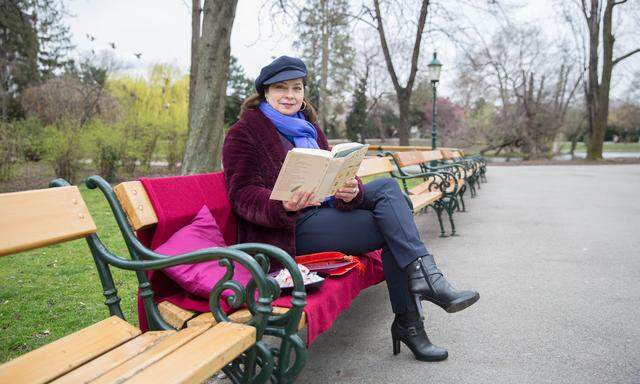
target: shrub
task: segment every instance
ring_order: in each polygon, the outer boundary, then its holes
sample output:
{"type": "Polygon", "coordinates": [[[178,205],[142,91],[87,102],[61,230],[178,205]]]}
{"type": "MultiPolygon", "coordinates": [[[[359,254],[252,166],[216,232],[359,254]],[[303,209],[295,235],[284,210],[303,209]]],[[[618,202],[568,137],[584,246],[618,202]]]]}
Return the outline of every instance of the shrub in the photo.
{"type": "Polygon", "coordinates": [[[20,146],[20,152],[25,161],[39,162],[44,156],[45,149],[43,144],[45,131],[43,123],[37,118],[31,117],[21,120],[17,120],[13,122],[14,127],[19,133],[21,137],[20,146]]]}
{"type": "Polygon", "coordinates": [[[57,177],[64,178],[72,184],[76,183],[77,172],[82,166],[82,160],[86,152],[86,134],[73,120],[69,119],[58,120],[55,125],[49,125],[45,127],[43,144],[45,151],[45,158],[53,167],[57,177]]]}
{"type": "Polygon", "coordinates": [[[21,132],[11,123],[0,121],[0,181],[8,181],[13,177],[16,165],[22,160],[20,156],[21,136],[21,132]]]}
{"type": "Polygon", "coordinates": [[[122,131],[121,124],[115,123],[110,124],[99,120],[95,120],[90,123],[90,139],[89,139],[92,157],[98,168],[98,174],[108,181],[112,182],[116,179],[118,168],[121,163],[123,151],[122,148],[122,131]]]}

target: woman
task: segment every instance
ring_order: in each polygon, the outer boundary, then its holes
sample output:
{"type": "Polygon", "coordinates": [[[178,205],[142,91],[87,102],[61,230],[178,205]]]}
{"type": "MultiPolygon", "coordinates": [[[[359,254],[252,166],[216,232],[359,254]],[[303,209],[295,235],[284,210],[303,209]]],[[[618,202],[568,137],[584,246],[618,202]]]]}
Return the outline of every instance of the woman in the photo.
{"type": "Polygon", "coordinates": [[[306,254],[327,251],[339,251],[349,254],[360,254],[381,248],[385,277],[395,318],[391,327],[394,354],[399,353],[401,341],[411,349],[416,359],[424,361],[439,361],[447,358],[447,351],[430,343],[423,326],[420,300],[428,300],[440,306],[448,312],[460,311],[478,300],[480,295],[474,291],[457,291],[446,280],[420,239],[412,214],[396,182],[389,178],[375,180],[365,185],[357,178],[350,180],[331,198],[319,203],[311,191],[297,191],[290,201],[282,202],[268,199],[288,150],[297,147],[329,149],[327,139],[316,123],[317,115],[311,104],[304,97],[304,86],[307,73],[306,66],[300,59],[282,56],[263,68],[255,82],[256,93],[243,102],[240,120],[229,129],[223,148],[223,164],[229,197],[239,221],[238,242],[265,242],[280,247],[292,255],[306,254]]]}

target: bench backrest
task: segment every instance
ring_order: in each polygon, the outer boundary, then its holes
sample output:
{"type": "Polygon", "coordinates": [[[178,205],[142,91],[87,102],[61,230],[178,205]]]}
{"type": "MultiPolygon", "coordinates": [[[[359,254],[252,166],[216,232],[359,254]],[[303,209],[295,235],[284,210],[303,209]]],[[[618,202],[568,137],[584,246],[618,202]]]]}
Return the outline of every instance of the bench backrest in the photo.
{"type": "Polygon", "coordinates": [[[73,186],[0,194],[0,256],[11,254],[27,250],[85,237],[96,232],[96,226],[77,187],[73,186]]]}
{"type": "Polygon", "coordinates": [[[427,161],[422,151],[411,151],[407,152],[396,152],[392,154],[398,166],[403,167],[423,164],[427,161]]]}
{"type": "Polygon", "coordinates": [[[390,162],[389,158],[383,157],[374,157],[372,158],[365,158],[361,164],[357,174],[360,177],[364,177],[384,173],[388,173],[393,171],[394,167],[390,162]]]}
{"type": "Polygon", "coordinates": [[[392,152],[416,151],[422,151],[431,150],[431,146],[405,146],[383,145],[369,145],[369,151],[392,152]]]}
{"type": "Polygon", "coordinates": [[[136,231],[140,229],[146,228],[157,223],[158,219],[147,193],[144,187],[140,181],[131,181],[121,183],[113,189],[132,227],[136,231]]]}
{"type": "Polygon", "coordinates": [[[454,150],[448,149],[441,149],[442,154],[444,159],[447,160],[453,160],[457,158],[459,158],[459,154],[457,157],[454,150]]]}
{"type": "MultiPolygon", "coordinates": [[[[138,230],[147,228],[158,223],[158,218],[147,193],[143,185],[140,181],[129,181],[118,184],[114,189],[115,194],[122,207],[133,230],[138,230]]],[[[394,170],[394,166],[391,163],[388,158],[380,157],[364,158],[357,173],[358,177],[362,177],[384,173],[388,173],[394,170]]]]}
{"type": "Polygon", "coordinates": [[[434,150],[432,151],[422,151],[421,153],[425,161],[438,161],[443,159],[442,151],[438,150],[434,150]]]}

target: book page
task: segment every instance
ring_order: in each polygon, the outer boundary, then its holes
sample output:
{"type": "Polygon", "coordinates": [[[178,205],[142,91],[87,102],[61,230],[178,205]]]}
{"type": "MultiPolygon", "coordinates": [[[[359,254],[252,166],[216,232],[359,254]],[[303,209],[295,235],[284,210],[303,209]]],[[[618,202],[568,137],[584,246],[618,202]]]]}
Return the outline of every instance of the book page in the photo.
{"type": "Polygon", "coordinates": [[[305,151],[301,152],[292,150],[288,152],[271,194],[270,199],[275,200],[288,201],[293,193],[298,190],[303,190],[308,191],[317,190],[323,180],[327,168],[330,160],[324,156],[316,154],[311,154],[305,151]]]}
{"type": "Polygon", "coordinates": [[[369,146],[367,145],[351,153],[347,157],[334,159],[331,161],[341,160],[340,167],[337,173],[337,175],[328,193],[331,196],[349,180],[355,177],[362,161],[366,155],[369,146]]]}
{"type": "Polygon", "coordinates": [[[345,158],[335,158],[330,160],[329,164],[326,170],[325,176],[323,180],[318,189],[317,195],[322,199],[333,195],[335,192],[331,193],[332,187],[339,172],[340,171],[345,160],[345,158]]]}
{"type": "Polygon", "coordinates": [[[344,157],[349,154],[352,150],[354,148],[358,148],[362,146],[363,146],[363,144],[355,142],[346,142],[348,143],[344,143],[336,144],[336,145],[332,147],[331,153],[336,157],[344,157]],[[339,155],[344,152],[344,155],[339,155]]]}

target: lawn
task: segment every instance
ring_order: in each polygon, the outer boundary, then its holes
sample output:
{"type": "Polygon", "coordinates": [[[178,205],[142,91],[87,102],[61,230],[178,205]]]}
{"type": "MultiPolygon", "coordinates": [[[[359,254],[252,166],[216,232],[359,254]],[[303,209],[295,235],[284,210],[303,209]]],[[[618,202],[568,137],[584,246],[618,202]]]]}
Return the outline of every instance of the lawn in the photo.
{"type": "MultiPolygon", "coordinates": [[[[640,143],[612,143],[608,142],[603,144],[603,152],[640,152],[640,143]]],[[[561,153],[569,153],[571,142],[562,142],[561,145],[561,153]]],[[[586,152],[586,146],[584,142],[578,142],[576,148],[576,152],[586,152]]]]}
{"type": "MultiPolygon", "coordinates": [[[[5,361],[105,318],[109,315],[107,307],[103,303],[102,290],[92,257],[84,240],[74,241],[0,258],[0,361],[5,361]]],[[[110,209],[99,190],[90,191],[82,186],[81,191],[99,230],[99,236],[111,250],[120,255],[125,255],[126,248],[121,238],[115,222],[112,218],[110,209]]],[[[113,269],[114,276],[127,320],[136,325],[135,302],[136,283],[134,274],[113,269]]]]}

